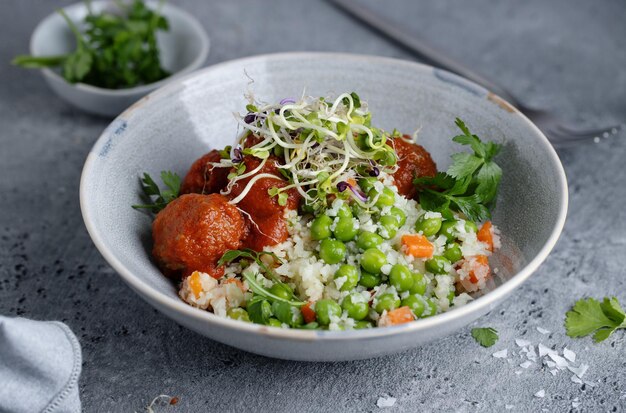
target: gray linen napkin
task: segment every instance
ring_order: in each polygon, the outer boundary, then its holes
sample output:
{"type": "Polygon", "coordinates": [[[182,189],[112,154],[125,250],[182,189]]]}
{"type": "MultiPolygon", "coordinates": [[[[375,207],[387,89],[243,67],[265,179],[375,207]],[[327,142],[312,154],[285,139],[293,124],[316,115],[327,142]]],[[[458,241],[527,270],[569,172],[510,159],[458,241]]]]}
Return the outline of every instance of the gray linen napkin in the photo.
{"type": "Polygon", "coordinates": [[[80,375],[82,359],[80,346],[75,336],[67,326],[60,322],[49,322],[35,321],[23,318],[12,318],[0,316],[0,412],[23,413],[39,412],[52,413],[74,413],[82,411],[78,391],[78,379],[80,375]]]}

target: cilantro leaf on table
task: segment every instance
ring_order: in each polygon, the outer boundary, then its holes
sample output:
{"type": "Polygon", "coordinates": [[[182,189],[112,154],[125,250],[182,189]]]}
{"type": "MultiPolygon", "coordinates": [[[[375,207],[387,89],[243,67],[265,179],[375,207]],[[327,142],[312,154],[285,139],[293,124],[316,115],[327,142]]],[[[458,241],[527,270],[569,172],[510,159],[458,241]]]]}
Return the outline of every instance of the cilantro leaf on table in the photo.
{"type": "Polygon", "coordinates": [[[451,155],[453,162],[446,173],[439,172],[433,177],[424,177],[415,179],[414,183],[420,192],[420,203],[424,209],[442,212],[452,209],[461,212],[466,215],[468,219],[475,221],[482,221],[490,218],[490,209],[496,197],[503,170],[492,160],[500,151],[502,145],[492,142],[482,142],[478,136],[472,134],[462,120],[457,118],[455,123],[463,134],[453,137],[454,142],[471,147],[473,153],[462,152],[451,155]]]}
{"type": "Polygon", "coordinates": [[[166,189],[161,190],[154,180],[148,173],[144,173],[143,178],[140,179],[143,193],[147,201],[147,204],[132,205],[132,208],[137,209],[147,209],[154,213],[157,213],[166,207],[168,204],[179,196],[181,182],[181,178],[176,174],[170,171],[162,171],[160,175],[162,181],[166,187],[166,189]]]}
{"type": "Polygon", "coordinates": [[[488,327],[486,328],[474,328],[470,331],[472,336],[482,347],[490,347],[494,345],[498,341],[499,337],[497,332],[494,328],[488,327]]]}
{"type": "Polygon", "coordinates": [[[605,297],[602,302],[591,298],[578,300],[574,305],[571,310],[566,313],[565,325],[568,337],[583,337],[592,334],[595,342],[600,342],[606,340],[616,329],[626,329],[626,316],[616,297],[605,297]]]}

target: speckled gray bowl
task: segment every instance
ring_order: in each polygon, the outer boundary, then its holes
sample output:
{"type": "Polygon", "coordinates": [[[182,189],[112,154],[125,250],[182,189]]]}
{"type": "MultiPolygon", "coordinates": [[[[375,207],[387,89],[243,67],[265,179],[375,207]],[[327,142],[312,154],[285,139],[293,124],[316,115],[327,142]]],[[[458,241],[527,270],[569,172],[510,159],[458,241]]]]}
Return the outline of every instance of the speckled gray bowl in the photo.
{"type": "MultiPolygon", "coordinates": [[[[80,109],[87,112],[104,116],[114,117],[137,100],[174,79],[201,67],[207,58],[209,47],[209,38],[202,26],[195,17],[179,8],[167,3],[160,6],[155,0],[146,2],[152,8],[162,7],[161,12],[168,20],[170,27],[168,31],[157,31],[157,40],[160,52],[160,62],[172,75],[160,81],[127,89],[106,89],[82,83],[70,84],[56,70],[45,68],[42,72],[48,84],[58,96],[80,109]]],[[[73,35],[61,15],[55,12],[40,22],[31,36],[30,51],[33,56],[46,56],[66,54],[75,49],[75,41],[73,35]]],[[[85,1],[68,6],[63,9],[71,20],[80,23],[89,12],[85,1]]],[[[102,0],[92,1],[90,6],[95,14],[105,10],[117,10],[112,0],[102,0]]]]}
{"type": "Polygon", "coordinates": [[[557,241],[565,221],[567,206],[567,185],[564,172],[556,153],[541,132],[526,118],[507,104],[480,87],[454,75],[415,63],[378,57],[338,54],[295,53],[260,56],[227,62],[200,71],[170,84],[146,97],[121,114],[103,133],[88,156],[82,175],[80,197],[83,216],[92,239],[105,258],[141,297],[167,316],[207,337],[255,353],[285,359],[320,361],[360,359],[403,351],[446,335],[468,324],[492,309],[530,276],[547,256],[557,241]],[[460,149],[450,138],[455,134],[454,117],[462,117],[475,133],[484,138],[503,142],[504,146],[497,162],[503,167],[504,177],[493,219],[503,233],[503,246],[493,261],[500,271],[492,290],[465,306],[430,318],[392,327],[343,332],[287,330],[225,319],[187,305],[178,298],[175,286],[163,276],[151,260],[151,218],[130,208],[139,199],[139,175],[145,171],[155,175],[165,168],[184,174],[192,162],[211,148],[220,148],[233,142],[238,128],[231,112],[241,111],[245,104],[244,93],[250,89],[260,100],[271,101],[301,94],[304,88],[311,95],[337,94],[346,91],[357,91],[369,104],[376,124],[390,130],[395,127],[407,133],[421,127],[420,140],[432,153],[440,169],[448,167],[450,154],[460,149]]]}

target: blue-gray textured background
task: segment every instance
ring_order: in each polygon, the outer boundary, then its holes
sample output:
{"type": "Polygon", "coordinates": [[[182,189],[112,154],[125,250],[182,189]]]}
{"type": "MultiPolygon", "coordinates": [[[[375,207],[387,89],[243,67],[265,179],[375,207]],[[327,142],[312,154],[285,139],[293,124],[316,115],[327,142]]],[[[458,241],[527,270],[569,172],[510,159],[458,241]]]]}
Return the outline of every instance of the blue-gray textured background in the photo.
{"type": "MultiPolygon", "coordinates": [[[[377,397],[387,394],[397,398],[394,411],[492,411],[514,406],[512,411],[568,411],[576,399],[582,403],[575,411],[626,411],[626,368],[624,331],[597,346],[588,339],[567,339],[562,324],[565,311],[581,296],[616,294],[626,303],[626,188],[624,180],[625,133],[603,142],[559,150],[570,184],[570,210],[565,230],[554,252],[534,276],[510,299],[476,324],[496,327],[502,338],[491,350],[478,347],[466,328],[455,335],[407,353],[374,360],[329,364],[298,363],[274,360],[245,353],[208,340],[178,326],[139,300],[106,264],[89,239],[80,217],[78,187],[83,160],[108,121],[83,114],[60,101],[47,87],[39,73],[11,67],[8,62],[17,54],[27,52],[30,33],[40,19],[69,1],[3,0],[0,4],[0,314],[66,321],[82,342],[84,359],[81,393],[85,411],[140,411],[154,396],[164,393],[180,397],[179,404],[159,411],[250,410],[296,411],[377,410],[377,397]],[[591,366],[585,378],[596,386],[571,383],[569,374],[530,369],[518,375],[516,366],[490,356],[496,349],[514,349],[517,336],[561,348],[565,345],[577,352],[579,360],[591,366]],[[537,325],[553,331],[549,336],[536,332],[537,325]],[[539,389],[546,389],[546,398],[532,397],[539,389]]],[[[626,121],[626,5],[625,1],[539,0],[521,2],[489,0],[385,1],[366,2],[435,46],[507,86],[528,103],[544,106],[588,127],[626,121]]],[[[324,1],[231,1],[171,0],[199,17],[213,40],[208,64],[253,54],[295,50],[342,51],[412,59],[401,50],[366,30],[324,1]]]]}

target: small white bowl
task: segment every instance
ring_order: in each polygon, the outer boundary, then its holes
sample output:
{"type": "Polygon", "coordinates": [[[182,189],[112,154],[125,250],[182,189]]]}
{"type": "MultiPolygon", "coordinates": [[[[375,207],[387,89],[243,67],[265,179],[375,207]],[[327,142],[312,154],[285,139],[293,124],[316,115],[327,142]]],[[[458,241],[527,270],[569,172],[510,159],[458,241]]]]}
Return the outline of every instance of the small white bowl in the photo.
{"type": "MultiPolygon", "coordinates": [[[[171,80],[201,67],[207,58],[209,50],[209,38],[201,24],[189,13],[165,2],[161,9],[161,14],[167,18],[170,27],[168,31],[158,31],[157,36],[161,65],[173,75],[154,83],[126,89],[106,89],[82,83],[71,84],[64,79],[57,70],[45,68],[42,71],[46,80],[52,89],[63,99],[80,109],[91,113],[106,116],[116,116],[137,100],[171,80]]],[[[31,36],[30,51],[33,56],[43,56],[64,54],[74,50],[75,44],[74,37],[61,15],[55,12],[40,22],[31,36]]],[[[86,4],[82,2],[64,8],[65,13],[81,27],[83,19],[88,13],[86,4]]],[[[90,5],[95,14],[115,7],[112,1],[93,1],[90,5]]],[[[146,2],[150,8],[156,8],[159,3],[153,2],[146,2]]]]}

